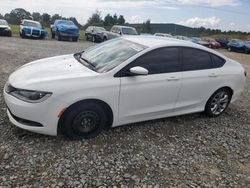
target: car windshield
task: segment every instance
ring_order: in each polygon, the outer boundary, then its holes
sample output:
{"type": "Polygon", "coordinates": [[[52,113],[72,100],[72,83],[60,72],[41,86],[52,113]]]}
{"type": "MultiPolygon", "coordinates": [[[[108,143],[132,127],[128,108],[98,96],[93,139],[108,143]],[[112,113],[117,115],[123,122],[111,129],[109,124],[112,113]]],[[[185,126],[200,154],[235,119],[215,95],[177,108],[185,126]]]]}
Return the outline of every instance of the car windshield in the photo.
{"type": "Polygon", "coordinates": [[[65,20],[58,21],[58,24],[69,25],[73,25],[75,24],[71,21],[66,20],[65,20]]]}
{"type": "Polygon", "coordinates": [[[41,24],[37,22],[34,22],[24,21],[23,25],[26,26],[33,27],[42,28],[41,24]]]}
{"type": "Polygon", "coordinates": [[[105,28],[99,27],[95,27],[94,29],[98,31],[106,31],[105,28]]]}
{"type": "Polygon", "coordinates": [[[116,67],[131,57],[135,55],[145,49],[146,47],[142,45],[121,38],[117,38],[100,44],[88,49],[80,55],[79,62],[86,64],[86,63],[90,64],[93,70],[100,73],[106,72],[116,67]]]}
{"type": "Polygon", "coordinates": [[[3,20],[0,20],[0,25],[8,25],[7,21],[3,20]]]}
{"type": "Polygon", "coordinates": [[[131,28],[122,28],[122,33],[126,35],[138,35],[138,34],[135,29],[131,28]]]}

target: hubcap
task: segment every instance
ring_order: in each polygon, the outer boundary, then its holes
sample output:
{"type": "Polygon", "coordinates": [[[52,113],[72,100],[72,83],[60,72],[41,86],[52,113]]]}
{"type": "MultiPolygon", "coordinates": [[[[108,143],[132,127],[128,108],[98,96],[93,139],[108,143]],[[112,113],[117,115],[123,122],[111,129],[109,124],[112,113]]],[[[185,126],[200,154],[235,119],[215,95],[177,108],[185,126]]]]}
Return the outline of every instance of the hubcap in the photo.
{"type": "Polygon", "coordinates": [[[84,134],[92,132],[97,126],[100,120],[98,114],[92,111],[85,111],[80,113],[74,118],[72,126],[75,132],[81,135],[82,134],[84,134]]]}
{"type": "Polygon", "coordinates": [[[229,101],[229,97],[227,92],[223,91],[222,91],[218,93],[214,96],[214,97],[211,104],[211,111],[214,115],[218,115],[222,113],[227,107],[229,101]]]}

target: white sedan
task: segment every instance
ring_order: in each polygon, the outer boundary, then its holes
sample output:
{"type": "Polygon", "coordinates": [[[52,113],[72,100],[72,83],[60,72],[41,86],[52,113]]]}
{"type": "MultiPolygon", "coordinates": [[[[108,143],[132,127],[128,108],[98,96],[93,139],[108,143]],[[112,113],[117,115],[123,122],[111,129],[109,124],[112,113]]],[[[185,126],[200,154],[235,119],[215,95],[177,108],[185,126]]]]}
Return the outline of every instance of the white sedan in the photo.
{"type": "Polygon", "coordinates": [[[166,117],[199,112],[204,112],[211,117],[219,116],[226,110],[229,104],[237,99],[243,91],[246,78],[246,73],[240,63],[230,59],[208,48],[188,42],[175,39],[162,38],[151,36],[132,37],[119,38],[102,43],[79,53],[43,59],[29,63],[21,67],[11,74],[4,88],[4,97],[8,108],[7,113],[11,122],[17,126],[30,131],[50,135],[56,135],[60,132],[73,139],[90,138],[100,133],[104,128],[117,126],[130,123],[166,117]]]}

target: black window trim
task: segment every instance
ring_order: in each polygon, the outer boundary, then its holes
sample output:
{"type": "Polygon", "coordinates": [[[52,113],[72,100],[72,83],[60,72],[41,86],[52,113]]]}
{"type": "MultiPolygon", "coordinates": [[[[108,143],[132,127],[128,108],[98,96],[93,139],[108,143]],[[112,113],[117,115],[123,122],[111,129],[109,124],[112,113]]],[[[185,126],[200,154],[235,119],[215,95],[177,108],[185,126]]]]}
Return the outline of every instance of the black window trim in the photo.
{"type": "MultiPolygon", "coordinates": [[[[178,48],[179,50],[179,62],[180,70],[174,72],[180,72],[197,71],[204,70],[217,69],[223,67],[225,65],[226,61],[225,59],[213,53],[199,48],[184,46],[168,46],[164,47],[161,47],[156,49],[150,50],[152,51],[147,52],[142,55],[138,57],[121,69],[116,73],[115,72],[114,77],[129,77],[132,75],[122,75],[123,71],[127,69],[127,67],[131,64],[136,60],[146,54],[155,50],[158,50],[164,48],[178,48]],[[207,69],[190,70],[184,71],[183,68],[183,49],[185,48],[194,49],[200,51],[208,53],[209,57],[210,55],[211,64],[212,64],[211,68],[207,69]],[[215,65],[214,61],[212,57],[212,55],[213,55],[223,60],[224,62],[224,64],[220,67],[215,67],[215,65]]],[[[160,74],[169,74],[167,73],[157,73],[160,74]]],[[[171,73],[175,73],[173,72],[168,72],[171,73]]],[[[148,75],[152,75],[154,74],[150,74],[148,75]]]]}
{"type": "MultiPolygon", "coordinates": [[[[162,47],[154,49],[145,53],[142,55],[138,57],[128,64],[121,69],[116,73],[115,72],[114,77],[131,77],[131,75],[126,75],[122,73],[125,73],[127,71],[127,67],[128,67],[139,58],[140,58],[145,55],[151,52],[162,49],[169,48],[177,48],[178,50],[178,57],[179,71],[164,73],[154,73],[157,74],[166,74],[170,73],[181,72],[182,67],[182,63],[181,46],[165,46],[167,47],[162,47]]],[[[148,74],[151,75],[155,75],[153,74],[148,74]]],[[[139,74],[138,76],[140,76],[139,74]]]]}

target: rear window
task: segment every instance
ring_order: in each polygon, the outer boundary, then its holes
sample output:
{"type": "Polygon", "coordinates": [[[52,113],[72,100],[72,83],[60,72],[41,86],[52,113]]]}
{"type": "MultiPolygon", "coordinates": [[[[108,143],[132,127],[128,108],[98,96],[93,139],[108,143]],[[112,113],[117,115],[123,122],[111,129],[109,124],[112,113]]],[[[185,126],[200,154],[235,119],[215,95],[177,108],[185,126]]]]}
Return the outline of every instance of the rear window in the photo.
{"type": "Polygon", "coordinates": [[[219,68],[223,66],[224,66],[225,62],[226,62],[225,59],[222,58],[218,56],[211,54],[212,60],[213,60],[214,68],[219,68]]]}
{"type": "Polygon", "coordinates": [[[183,48],[183,71],[188,71],[201,70],[208,69],[212,68],[212,63],[211,58],[208,52],[207,52],[200,50],[192,48],[183,48]]]}

